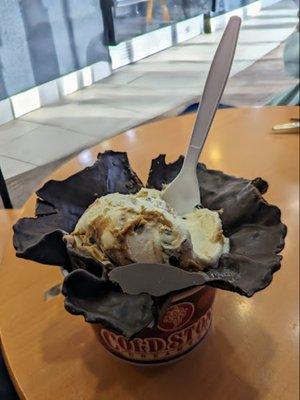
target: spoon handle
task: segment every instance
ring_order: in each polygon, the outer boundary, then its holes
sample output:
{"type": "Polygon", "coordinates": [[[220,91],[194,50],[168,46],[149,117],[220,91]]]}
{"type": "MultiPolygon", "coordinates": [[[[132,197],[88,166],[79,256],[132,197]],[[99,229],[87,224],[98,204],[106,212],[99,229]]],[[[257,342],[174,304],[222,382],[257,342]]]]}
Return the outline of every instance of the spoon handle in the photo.
{"type": "Polygon", "coordinates": [[[223,35],[215,54],[207,77],[203,93],[197,114],[189,146],[185,158],[184,167],[190,167],[195,168],[198,162],[199,157],[220,101],[230,72],[235,52],[241,23],[241,19],[236,16],[232,16],[229,21],[223,35]]]}

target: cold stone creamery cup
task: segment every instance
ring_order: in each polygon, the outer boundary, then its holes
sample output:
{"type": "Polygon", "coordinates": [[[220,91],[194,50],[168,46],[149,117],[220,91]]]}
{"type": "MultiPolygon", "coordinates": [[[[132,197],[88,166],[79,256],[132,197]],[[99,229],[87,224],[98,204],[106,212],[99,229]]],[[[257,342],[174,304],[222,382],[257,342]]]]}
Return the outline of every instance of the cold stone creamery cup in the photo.
{"type": "Polygon", "coordinates": [[[145,328],[134,339],[130,340],[123,336],[101,326],[101,324],[91,324],[100,342],[108,352],[125,361],[141,365],[161,364],[167,362],[174,361],[180,357],[188,353],[197,346],[204,337],[210,327],[212,316],[212,310],[215,294],[215,289],[204,285],[203,287],[193,288],[174,296],[170,305],[158,324],[152,328],[145,328]]]}

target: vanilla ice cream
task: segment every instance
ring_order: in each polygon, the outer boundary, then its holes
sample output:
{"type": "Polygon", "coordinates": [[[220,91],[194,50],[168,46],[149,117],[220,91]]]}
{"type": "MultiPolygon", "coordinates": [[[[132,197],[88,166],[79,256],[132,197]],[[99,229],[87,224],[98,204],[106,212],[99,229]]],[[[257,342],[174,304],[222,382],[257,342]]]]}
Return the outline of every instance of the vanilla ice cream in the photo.
{"type": "Polygon", "coordinates": [[[109,194],[98,199],[88,208],[79,220],[73,232],[65,236],[65,240],[75,251],[89,256],[111,267],[125,265],[132,263],[166,263],[186,269],[197,270],[216,264],[220,256],[229,251],[229,240],[223,234],[221,220],[218,212],[202,208],[196,209],[192,212],[183,216],[177,215],[166,203],[161,197],[160,190],[142,188],[137,194],[123,194],[117,193],[109,194]]]}

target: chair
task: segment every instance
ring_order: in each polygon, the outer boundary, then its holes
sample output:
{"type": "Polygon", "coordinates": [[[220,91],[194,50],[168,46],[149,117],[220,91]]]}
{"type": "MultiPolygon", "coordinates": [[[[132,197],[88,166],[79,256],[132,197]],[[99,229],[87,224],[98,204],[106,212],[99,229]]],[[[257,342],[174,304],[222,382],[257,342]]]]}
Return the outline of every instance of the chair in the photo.
{"type": "Polygon", "coordinates": [[[8,209],[12,209],[13,208],[7,188],[2,172],[0,167],[0,193],[3,203],[4,207],[8,209]]]}

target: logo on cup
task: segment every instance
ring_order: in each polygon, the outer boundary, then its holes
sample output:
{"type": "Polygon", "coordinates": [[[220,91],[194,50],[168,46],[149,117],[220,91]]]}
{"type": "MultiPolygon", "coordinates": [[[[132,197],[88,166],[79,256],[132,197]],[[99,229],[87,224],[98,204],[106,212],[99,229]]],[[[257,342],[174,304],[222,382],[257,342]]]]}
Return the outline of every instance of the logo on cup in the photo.
{"type": "Polygon", "coordinates": [[[193,304],[189,302],[185,302],[176,304],[168,308],[162,320],[158,325],[158,328],[163,331],[170,332],[176,330],[180,328],[188,322],[192,317],[194,313],[195,308],[193,304]]]}
{"type": "Polygon", "coordinates": [[[179,330],[174,331],[165,338],[155,336],[142,338],[138,337],[130,340],[123,336],[103,328],[98,332],[99,338],[102,343],[107,349],[115,354],[130,360],[145,362],[154,362],[167,360],[180,355],[192,349],[205,335],[210,325],[212,312],[211,313],[211,308],[193,323],[179,330]]]}

